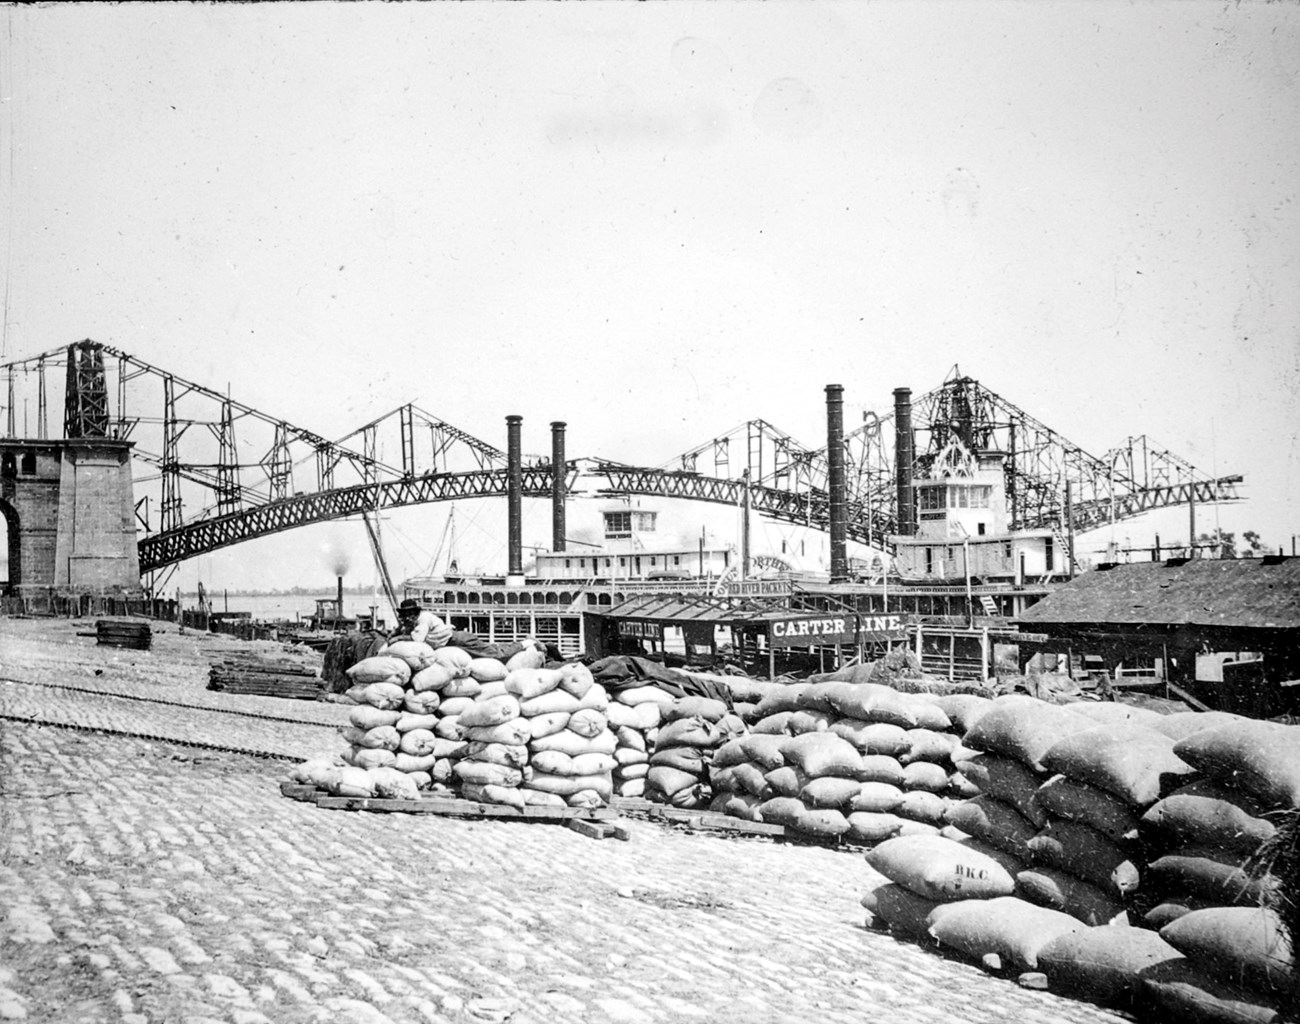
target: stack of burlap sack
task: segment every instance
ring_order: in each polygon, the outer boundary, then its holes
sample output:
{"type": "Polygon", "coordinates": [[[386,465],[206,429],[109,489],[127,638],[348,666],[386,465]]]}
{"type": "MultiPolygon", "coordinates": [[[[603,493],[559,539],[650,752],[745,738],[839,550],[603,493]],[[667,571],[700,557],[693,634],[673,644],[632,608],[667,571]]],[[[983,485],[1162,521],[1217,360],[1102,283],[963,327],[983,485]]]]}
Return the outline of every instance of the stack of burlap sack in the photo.
{"type": "Polygon", "coordinates": [[[744,733],[745,727],[740,718],[729,711],[725,701],[699,696],[676,698],[662,709],[662,724],[657,732],[649,758],[644,794],[647,799],[680,808],[692,809],[708,807],[713,795],[710,783],[710,774],[714,752],[731,738],[744,733]]]}
{"type": "Polygon", "coordinates": [[[1051,705],[1020,695],[998,698],[968,723],[956,764],[981,795],[949,806],[949,828],[928,847],[901,855],[903,839],[890,840],[869,853],[867,860],[893,884],[873,886],[864,901],[875,920],[903,937],[935,942],[988,963],[1044,972],[1052,989],[1142,1014],[1159,1012],[1210,1021],[1274,1021],[1295,992],[1294,960],[1278,915],[1257,905],[1284,881],[1248,871],[1248,862],[1273,833],[1267,814],[1300,808],[1300,729],[1215,714],[1160,715],[1115,704],[1051,705]],[[936,864],[979,881],[955,886],[939,867],[930,877],[919,866],[936,864]]]}
{"type": "MultiPolygon", "coordinates": [[[[1168,1015],[1196,1019],[1266,1021],[1300,1018],[1300,991],[1297,987],[1295,952],[1300,936],[1290,935],[1276,908],[1295,907],[1300,894],[1300,882],[1293,870],[1274,875],[1260,854],[1273,843],[1281,822],[1294,827],[1300,811],[1300,728],[1219,713],[1169,715],[1156,725],[1175,740],[1172,752],[1201,776],[1148,807],[1140,823],[1149,858],[1144,883],[1146,922],[1168,946],[1166,959],[1144,971],[1136,998],[1158,1006],[1168,1015]]],[[[1294,869],[1295,854],[1279,860],[1294,869]]]]}
{"type": "Polygon", "coordinates": [[[1033,971],[1038,968],[1040,950],[1055,938],[1086,927],[1069,914],[1030,903],[1014,895],[1017,881],[1006,858],[969,840],[960,841],[943,835],[914,834],[887,839],[868,852],[865,859],[881,876],[862,899],[870,927],[887,927],[896,937],[940,945],[978,961],[993,970],[1033,971]]]}
{"type": "Polygon", "coordinates": [[[346,767],[313,781],[335,795],[419,799],[419,791],[433,786],[436,756],[434,728],[441,695],[426,686],[429,679],[449,680],[460,664],[456,656],[465,652],[444,649],[436,652],[426,644],[407,641],[387,645],[380,654],[359,661],[345,672],[353,684],[346,694],[357,703],[349,712],[349,726],[340,731],[350,748],[342,757],[346,767]]]}
{"type": "Polygon", "coordinates": [[[590,806],[609,801],[615,741],[603,714],[609,698],[584,666],[576,663],[545,669],[543,648],[533,644],[504,663],[492,658],[475,658],[463,649],[402,640],[347,670],[355,685],[347,693],[359,703],[349,711],[350,725],[342,732],[350,747],[340,761],[312,759],[294,775],[338,795],[418,798],[421,790],[444,788],[449,795],[522,808],[527,805],[590,806]]]}
{"type": "Polygon", "coordinates": [[[951,698],[902,693],[880,684],[828,681],[771,687],[750,712],[750,732],[721,746],[714,754],[711,782],[715,795],[711,809],[745,819],[780,824],[816,837],[844,836],[873,843],[903,833],[939,833],[950,798],[967,791],[951,759],[960,743],[942,703],[951,698]]]}
{"type": "Polygon", "coordinates": [[[614,783],[616,795],[627,797],[645,797],[650,766],[649,762],[656,743],[664,710],[672,705],[674,697],[658,687],[648,684],[623,688],[614,694],[607,709],[607,719],[616,736],[614,783]]]}
{"type": "Polygon", "coordinates": [[[1212,712],[1166,715],[1154,726],[1174,739],[1173,753],[1200,772],[1199,778],[1164,797],[1145,811],[1139,824],[1149,864],[1144,876],[1145,921],[1157,929],[1192,909],[1259,904],[1273,881],[1266,876],[1254,877],[1247,870],[1250,859],[1277,831],[1273,818],[1293,804],[1286,772],[1270,752],[1279,741],[1300,746],[1298,731],[1229,714],[1212,712]]]}
{"type": "Polygon", "coordinates": [[[1139,815],[1160,796],[1160,787],[1191,770],[1173,755],[1171,739],[1135,724],[1129,709],[1117,704],[1057,705],[1019,694],[1000,697],[971,724],[963,739],[963,747],[981,752],[959,762],[963,774],[981,793],[949,808],[948,824],[1016,858],[1018,890],[1026,899],[1067,913],[1090,925],[1128,919],[1128,899],[1139,888],[1141,855],[1137,847],[1139,815]]]}
{"type": "Polygon", "coordinates": [[[522,785],[527,802],[590,808],[608,803],[613,791],[612,772],[617,763],[613,756],[618,742],[608,723],[609,698],[603,687],[594,681],[586,666],[572,662],[556,669],[540,669],[515,686],[513,672],[505,682],[519,693],[521,715],[528,728],[527,748],[529,771],[522,785]]]}

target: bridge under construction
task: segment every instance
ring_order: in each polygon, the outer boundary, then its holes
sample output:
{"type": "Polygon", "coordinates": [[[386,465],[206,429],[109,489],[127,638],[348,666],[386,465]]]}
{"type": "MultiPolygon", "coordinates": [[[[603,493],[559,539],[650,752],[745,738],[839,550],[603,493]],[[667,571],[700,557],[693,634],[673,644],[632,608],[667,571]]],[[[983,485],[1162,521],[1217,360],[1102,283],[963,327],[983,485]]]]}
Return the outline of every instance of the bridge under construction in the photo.
{"type": "Polygon", "coordinates": [[[751,419],[653,467],[567,455],[564,422],[551,423],[551,452],[526,456],[520,446],[520,417],[508,415],[505,451],[413,404],[405,404],[335,440],[106,345],[87,340],[0,366],[3,436],[0,440],[0,510],[8,527],[9,591],[139,589],[158,595],[179,563],[204,553],[317,522],[363,517],[374,536],[373,516],[387,508],[473,498],[506,498],[510,508],[510,575],[521,575],[519,506],[523,498],[551,500],[555,550],[564,550],[564,503],[573,494],[650,495],[746,507],[754,514],[831,533],[832,580],[845,574],[845,539],[884,551],[917,528],[909,481],[956,436],[970,449],[1003,452],[1011,528],[1086,531],[1156,509],[1239,501],[1240,475],[1211,476],[1144,436],[1130,437],[1102,455],[1090,454],[979,381],[957,373],[915,398],[905,387],[895,390],[893,407],[844,429],[839,385],[827,387],[827,441],[813,448],[764,419],[751,419]],[[53,427],[48,386],[63,384],[62,417],[53,427]]]}

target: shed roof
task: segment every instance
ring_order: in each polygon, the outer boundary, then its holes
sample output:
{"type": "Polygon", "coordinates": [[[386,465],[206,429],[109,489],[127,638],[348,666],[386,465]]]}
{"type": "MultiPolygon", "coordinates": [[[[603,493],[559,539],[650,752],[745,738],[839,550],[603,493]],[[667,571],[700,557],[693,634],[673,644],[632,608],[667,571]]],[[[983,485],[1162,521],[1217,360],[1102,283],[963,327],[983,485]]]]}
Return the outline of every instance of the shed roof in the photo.
{"type": "Polygon", "coordinates": [[[601,609],[597,613],[606,616],[664,622],[764,623],[776,618],[788,618],[792,614],[788,611],[779,611],[740,605],[707,595],[700,596],[643,594],[632,597],[607,609],[601,609]]]}
{"type": "Polygon", "coordinates": [[[1028,625],[1067,624],[1149,624],[1264,629],[1300,629],[1300,558],[1271,558],[1178,560],[1127,564],[1087,572],[1066,583],[1024,612],[1018,620],[1028,625]]]}

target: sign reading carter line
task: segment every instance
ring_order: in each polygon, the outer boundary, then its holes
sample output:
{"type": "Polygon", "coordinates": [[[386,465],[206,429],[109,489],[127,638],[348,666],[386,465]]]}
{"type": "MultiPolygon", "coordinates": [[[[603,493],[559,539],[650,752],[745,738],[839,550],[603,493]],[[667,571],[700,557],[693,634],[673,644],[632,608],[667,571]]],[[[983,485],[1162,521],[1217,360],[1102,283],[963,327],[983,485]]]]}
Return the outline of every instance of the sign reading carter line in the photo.
{"type": "Polygon", "coordinates": [[[771,620],[769,624],[769,638],[773,647],[805,646],[844,643],[852,644],[861,640],[881,640],[902,639],[906,636],[900,615],[872,615],[862,616],[840,613],[826,613],[818,615],[803,615],[771,620]]]}

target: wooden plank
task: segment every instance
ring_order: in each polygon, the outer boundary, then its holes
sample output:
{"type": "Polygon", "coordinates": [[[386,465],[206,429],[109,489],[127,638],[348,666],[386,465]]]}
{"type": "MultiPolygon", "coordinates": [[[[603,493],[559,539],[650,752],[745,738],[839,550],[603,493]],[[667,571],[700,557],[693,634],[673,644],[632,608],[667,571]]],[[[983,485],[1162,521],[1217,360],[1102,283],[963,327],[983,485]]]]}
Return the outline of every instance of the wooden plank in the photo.
{"type": "Polygon", "coordinates": [[[617,818],[620,814],[615,808],[609,807],[599,807],[601,808],[578,809],[570,809],[576,811],[580,811],[584,816],[594,820],[608,820],[617,818]]]}
{"type": "Polygon", "coordinates": [[[630,841],[631,837],[630,831],[626,826],[608,821],[591,821],[579,818],[573,818],[568,821],[567,827],[580,834],[595,839],[613,838],[622,841],[630,841]]]}
{"type": "Polygon", "coordinates": [[[590,839],[601,840],[606,839],[606,828],[602,823],[590,821],[574,817],[567,820],[567,828],[590,839]]]}
{"type": "Polygon", "coordinates": [[[564,808],[532,806],[521,809],[507,805],[492,804],[460,799],[450,799],[443,796],[426,796],[417,801],[396,799],[333,796],[307,787],[288,791],[292,784],[283,783],[281,792],[299,799],[312,800],[322,809],[362,810],[378,812],[392,812],[487,818],[514,818],[546,822],[566,822],[570,820],[604,821],[619,817],[616,809],[608,807],[592,808],[564,808]]]}
{"type": "Polygon", "coordinates": [[[518,809],[502,805],[474,804],[468,801],[445,802],[421,800],[417,801],[385,798],[368,798],[337,796],[322,796],[317,799],[317,805],[324,809],[363,810],[378,812],[392,812],[425,814],[460,815],[478,817],[522,817],[518,809]]]}
{"type": "Polygon", "coordinates": [[[668,807],[660,805],[652,805],[647,815],[653,820],[658,819],[683,824],[694,828],[721,831],[743,832],[748,834],[782,836],[786,833],[784,826],[770,823],[748,821],[713,812],[668,807]]]}
{"type": "Polygon", "coordinates": [[[1166,683],[1168,690],[1177,697],[1190,705],[1194,708],[1202,712],[1214,710],[1206,704],[1196,698],[1190,693],[1178,686],[1171,683],[1166,683]]]}
{"type": "Polygon", "coordinates": [[[564,820],[576,818],[590,820],[601,820],[614,818],[618,816],[618,810],[609,807],[593,808],[563,808],[541,805],[529,805],[524,808],[524,816],[546,820],[564,820]]]}

